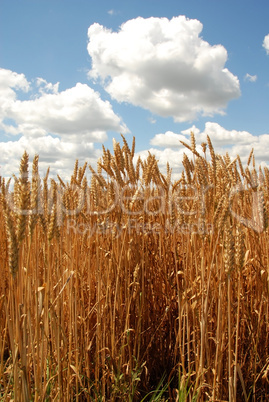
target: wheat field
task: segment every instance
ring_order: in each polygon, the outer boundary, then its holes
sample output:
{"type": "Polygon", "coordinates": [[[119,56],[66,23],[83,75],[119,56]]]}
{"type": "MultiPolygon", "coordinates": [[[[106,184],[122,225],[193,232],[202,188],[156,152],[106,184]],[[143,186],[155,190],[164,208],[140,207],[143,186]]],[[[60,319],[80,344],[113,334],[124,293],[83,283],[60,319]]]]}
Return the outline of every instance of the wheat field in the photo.
{"type": "Polygon", "coordinates": [[[183,169],[178,180],[171,181],[172,171],[168,163],[166,175],[160,171],[156,157],[149,153],[146,160],[135,159],[135,139],[130,147],[123,136],[121,143],[113,141],[114,154],[103,147],[103,154],[94,168],[86,163],[80,167],[77,160],[70,181],[50,178],[49,169],[44,179],[39,176],[37,155],[30,165],[29,156],[25,151],[20,162],[20,174],[9,180],[0,177],[0,401],[265,401],[269,399],[269,287],[268,236],[269,171],[267,167],[256,167],[254,152],[250,153],[247,164],[243,166],[239,156],[232,161],[229,155],[216,155],[210,139],[197,148],[195,137],[191,134],[182,162],[183,169]]]}

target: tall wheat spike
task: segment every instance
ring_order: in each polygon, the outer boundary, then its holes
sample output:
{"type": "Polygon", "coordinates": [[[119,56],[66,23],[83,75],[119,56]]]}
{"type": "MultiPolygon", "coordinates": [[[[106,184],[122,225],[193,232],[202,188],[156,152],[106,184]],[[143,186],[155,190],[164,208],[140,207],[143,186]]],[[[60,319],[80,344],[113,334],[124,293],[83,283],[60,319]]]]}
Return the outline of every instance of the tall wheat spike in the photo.
{"type": "Polygon", "coordinates": [[[9,269],[14,279],[19,267],[19,253],[18,255],[19,248],[18,241],[14,219],[12,219],[12,213],[10,208],[7,202],[7,196],[5,182],[3,179],[1,188],[2,192],[0,200],[1,200],[1,204],[3,209],[3,213],[5,222],[5,226],[7,234],[8,248],[8,253],[9,269]]]}
{"type": "Polygon", "coordinates": [[[35,155],[32,165],[32,181],[31,185],[30,204],[29,230],[30,236],[32,236],[36,225],[38,220],[38,212],[40,205],[38,204],[42,201],[40,199],[41,197],[41,187],[39,174],[38,169],[38,164],[39,156],[35,155]]]}
{"type": "Polygon", "coordinates": [[[18,184],[17,193],[17,215],[16,230],[18,242],[21,243],[25,236],[27,222],[29,214],[30,198],[30,184],[28,178],[28,168],[29,156],[26,151],[25,151],[22,157],[20,167],[20,176],[18,184]]]}

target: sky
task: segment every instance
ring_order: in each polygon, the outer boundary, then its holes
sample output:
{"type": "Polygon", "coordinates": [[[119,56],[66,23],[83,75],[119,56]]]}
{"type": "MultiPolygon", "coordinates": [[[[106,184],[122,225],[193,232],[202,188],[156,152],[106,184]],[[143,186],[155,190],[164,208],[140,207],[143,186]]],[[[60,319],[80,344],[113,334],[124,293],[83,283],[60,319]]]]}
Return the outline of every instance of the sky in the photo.
{"type": "Polygon", "coordinates": [[[149,151],[155,154],[162,169],[168,161],[175,175],[182,169],[183,152],[188,153],[179,140],[188,142],[192,130],[196,136],[197,148],[209,135],[216,151],[221,154],[228,152],[232,158],[239,155],[245,164],[253,146],[257,164],[269,165],[269,0],[97,0],[0,0],[0,176],[9,177],[18,173],[20,159],[24,151],[28,152],[31,161],[38,153],[40,173],[44,175],[50,165],[51,176],[59,174],[64,180],[70,179],[76,159],[83,165],[86,161],[94,167],[102,152],[102,145],[112,150],[112,138],[122,143],[121,133],[131,145],[133,135],[136,139],[136,156],[146,157],[149,151]]]}

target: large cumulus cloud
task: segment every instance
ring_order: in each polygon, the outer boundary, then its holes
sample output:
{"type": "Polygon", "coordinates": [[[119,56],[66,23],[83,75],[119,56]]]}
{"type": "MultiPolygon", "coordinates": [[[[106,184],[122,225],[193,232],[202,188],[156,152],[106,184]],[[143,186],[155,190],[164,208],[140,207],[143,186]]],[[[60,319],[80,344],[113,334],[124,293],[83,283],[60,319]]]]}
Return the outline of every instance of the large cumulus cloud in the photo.
{"type": "Polygon", "coordinates": [[[180,122],[192,120],[200,115],[212,115],[216,113],[222,113],[230,100],[240,96],[239,79],[224,66],[227,60],[227,50],[221,45],[211,45],[200,37],[203,26],[198,20],[188,19],[184,16],[179,16],[171,19],[153,17],[146,19],[139,17],[122,24],[118,32],[114,32],[97,23],[90,26],[88,30],[88,51],[92,59],[92,67],[89,73],[89,77],[100,80],[111,97],[120,102],[127,102],[147,109],[154,113],[164,117],[172,116],[176,122],[180,122]]]}
{"type": "Polygon", "coordinates": [[[0,105],[1,109],[0,122],[0,129],[9,134],[21,134],[34,137],[42,135],[51,134],[58,135],[67,140],[79,141],[83,138],[89,142],[103,142],[106,138],[106,130],[113,130],[125,132],[129,131],[121,121],[120,117],[115,114],[110,103],[101,99],[100,94],[87,85],[78,83],[73,87],[60,92],[58,89],[58,84],[53,85],[47,82],[43,79],[37,79],[36,86],[39,90],[39,94],[27,100],[19,100],[17,94],[18,90],[28,92],[31,85],[23,74],[18,74],[9,70],[0,69],[0,105]],[[12,125],[5,123],[11,120],[16,123],[12,125]]]}
{"type": "Polygon", "coordinates": [[[119,116],[115,114],[110,102],[102,100],[100,94],[87,85],[78,83],[73,87],[59,92],[59,83],[55,84],[48,83],[41,77],[29,83],[24,74],[20,74],[6,69],[0,69],[0,140],[0,171],[0,175],[9,176],[16,170],[20,159],[25,149],[32,156],[37,152],[44,164],[49,164],[57,168],[57,172],[64,174],[71,171],[76,159],[87,160],[96,159],[100,152],[94,147],[94,143],[103,143],[107,138],[107,132],[112,131],[126,133],[128,129],[119,116]]]}

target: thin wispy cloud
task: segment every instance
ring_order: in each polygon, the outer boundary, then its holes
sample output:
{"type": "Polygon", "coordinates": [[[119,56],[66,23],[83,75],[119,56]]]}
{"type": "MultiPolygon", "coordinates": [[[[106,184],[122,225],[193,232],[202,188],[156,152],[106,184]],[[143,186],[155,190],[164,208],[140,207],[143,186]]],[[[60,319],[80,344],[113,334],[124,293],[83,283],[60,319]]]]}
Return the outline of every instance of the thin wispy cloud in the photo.
{"type": "Polygon", "coordinates": [[[108,12],[108,14],[112,16],[117,14],[117,13],[114,9],[110,9],[108,12]]]}
{"type": "Polygon", "coordinates": [[[254,82],[258,81],[257,80],[257,75],[251,75],[247,73],[244,78],[245,81],[254,82]]]}
{"type": "Polygon", "coordinates": [[[156,124],[156,119],[152,117],[149,117],[148,120],[151,124],[156,124]]]}

